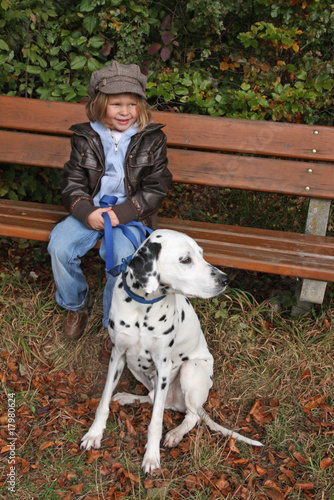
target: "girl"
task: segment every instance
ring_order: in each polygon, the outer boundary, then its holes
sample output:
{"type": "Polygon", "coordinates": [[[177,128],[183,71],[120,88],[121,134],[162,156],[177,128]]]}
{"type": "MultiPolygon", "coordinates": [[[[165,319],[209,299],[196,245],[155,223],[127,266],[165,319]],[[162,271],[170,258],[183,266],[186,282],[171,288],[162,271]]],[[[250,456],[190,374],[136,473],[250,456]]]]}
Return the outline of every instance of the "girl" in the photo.
{"type": "MultiPolygon", "coordinates": [[[[113,249],[115,266],[134,251],[133,245],[117,225],[135,221],[144,227],[157,228],[155,216],[169,189],[172,177],[167,167],[166,137],[161,129],[164,125],[152,123],[150,109],[145,97],[146,79],[136,64],[124,65],[115,62],[92,74],[88,90],[91,99],[86,106],[86,113],[90,122],[74,125],[70,129],[73,133],[71,140],[72,149],[70,159],[65,165],[61,184],[63,204],[70,214],[65,220],[57,224],[51,233],[48,249],[51,256],[52,268],[56,285],[56,300],[59,305],[68,310],[64,331],[66,338],[78,339],[83,333],[88,317],[88,285],[80,267],[80,258],[92,248],[102,236],[100,255],[105,261],[106,255],[106,242],[104,236],[104,217],[109,216],[113,229],[113,249]],[[117,200],[113,206],[103,207],[101,200],[104,195],[115,196],[117,200]]],[[[103,300],[103,326],[107,327],[113,288],[116,279],[108,273],[103,300]]],[[[104,342],[105,360],[110,353],[111,341],[104,342]]],[[[130,228],[136,237],[140,241],[139,228],[130,228]]]]}

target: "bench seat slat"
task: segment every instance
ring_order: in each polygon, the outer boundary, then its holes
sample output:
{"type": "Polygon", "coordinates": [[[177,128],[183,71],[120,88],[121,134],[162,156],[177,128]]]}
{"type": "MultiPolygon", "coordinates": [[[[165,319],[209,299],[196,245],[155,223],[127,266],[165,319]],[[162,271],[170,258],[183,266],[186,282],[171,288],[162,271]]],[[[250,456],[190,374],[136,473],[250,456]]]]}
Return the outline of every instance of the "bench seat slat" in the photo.
{"type": "MultiPolygon", "coordinates": [[[[186,147],[210,150],[221,150],[257,154],[262,155],[328,161],[332,161],[334,156],[334,147],[331,127],[295,124],[204,116],[163,112],[153,112],[154,122],[164,123],[169,146],[186,147]],[[176,128],[174,122],[177,115],[179,124],[176,128]]],[[[22,130],[55,134],[68,135],[70,126],[76,123],[87,121],[83,104],[56,102],[5,96],[0,96],[0,128],[16,130],[18,126],[22,130]]]]}
{"type": "MultiPolygon", "coordinates": [[[[334,166],[322,162],[316,163],[233,155],[196,151],[182,150],[169,148],[168,156],[169,160],[169,167],[172,172],[174,181],[198,184],[212,185],[240,189],[244,189],[326,198],[331,197],[334,184],[334,166]]],[[[54,168],[62,168],[65,162],[69,159],[71,147],[69,138],[7,131],[2,131],[0,135],[0,161],[5,162],[54,168]]]]}
{"type": "MultiPolygon", "coordinates": [[[[178,219],[159,218],[159,227],[185,232],[195,239],[204,250],[205,257],[213,264],[223,267],[234,267],[244,269],[299,277],[334,281],[334,244],[331,238],[309,235],[234,226],[216,224],[213,229],[212,224],[178,219]]],[[[66,212],[63,207],[48,205],[31,204],[27,202],[15,202],[8,200],[0,200],[0,235],[48,241],[48,236],[53,226],[66,212]]]]}

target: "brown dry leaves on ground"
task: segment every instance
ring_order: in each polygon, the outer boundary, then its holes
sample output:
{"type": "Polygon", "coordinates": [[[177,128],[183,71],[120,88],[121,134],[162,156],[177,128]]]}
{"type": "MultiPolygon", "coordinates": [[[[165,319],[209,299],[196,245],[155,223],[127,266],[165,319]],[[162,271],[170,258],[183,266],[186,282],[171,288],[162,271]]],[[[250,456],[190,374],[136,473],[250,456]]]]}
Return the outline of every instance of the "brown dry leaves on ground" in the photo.
{"type": "MultiPolygon", "coordinates": [[[[207,499],[223,498],[284,500],[294,491],[300,491],[300,498],[314,499],[314,485],[312,481],[295,479],[308,458],[295,450],[294,443],[290,445],[288,454],[276,451],[268,444],[262,449],[257,449],[213,435],[203,426],[194,430],[175,448],[161,450],[162,469],[152,476],[146,477],[140,472],[139,467],[145,448],[147,429],[151,414],[151,407],[147,404],[119,407],[118,403],[111,403],[110,420],[116,424],[105,433],[102,448],[98,450],[82,451],[79,446],[80,439],[91,423],[103,388],[105,372],[94,388],[91,380],[81,374],[51,371],[53,367],[42,364],[36,367],[31,378],[23,373],[20,357],[13,357],[5,350],[1,355],[0,379],[7,392],[1,392],[1,406],[3,410],[1,417],[0,454],[2,463],[6,465],[10,444],[7,426],[8,420],[6,413],[7,394],[34,393],[34,398],[28,402],[17,400],[16,413],[16,468],[19,479],[29,474],[34,482],[41,487],[52,484],[55,492],[61,499],[83,498],[87,500],[101,498],[113,500],[130,496],[137,498],[138,491],[146,491],[148,499],[160,494],[174,500],[188,498],[194,492],[204,491],[207,499]],[[91,492],[96,473],[104,495],[91,492]],[[73,457],[81,457],[80,471],[73,457]],[[54,472],[51,477],[44,474],[46,467],[54,472]],[[74,429],[75,440],[68,438],[74,429]],[[209,454],[205,464],[204,454],[209,454]],[[61,462],[62,468],[57,467],[57,462],[61,462]]],[[[279,400],[264,401],[256,400],[248,412],[238,418],[238,407],[225,407],[215,393],[211,391],[206,409],[217,419],[223,422],[235,422],[234,426],[247,436],[266,441],[266,426],[274,419],[279,407],[279,400]]],[[[322,433],[331,436],[334,432],[334,408],[328,405],[323,396],[302,401],[303,424],[312,433],[322,433]],[[316,408],[319,413],[316,419],[311,412],[316,408]]],[[[166,410],[164,418],[164,432],[177,425],[184,416],[166,410]]],[[[320,469],[333,467],[333,459],[328,456],[321,459],[320,469]]],[[[125,377],[121,383],[123,389],[129,389],[130,381],[125,377]]],[[[0,485],[5,488],[4,474],[0,485]]]]}
{"type": "MultiPolygon", "coordinates": [[[[9,317],[1,323],[2,332],[0,347],[0,380],[2,389],[0,395],[0,498],[31,499],[150,499],[154,498],[212,500],[219,498],[249,500],[332,500],[330,482],[334,472],[333,453],[334,418],[330,340],[326,340],[334,324],[331,310],[318,322],[309,320],[314,329],[295,343],[298,332],[293,323],[279,327],[245,302],[239,306],[223,298],[218,309],[208,302],[195,308],[205,328],[210,348],[216,358],[214,388],[209,397],[205,408],[216,422],[266,444],[261,450],[214,434],[202,424],[193,429],[175,449],[161,448],[161,470],[146,478],[140,468],[145,448],[147,430],[151,416],[151,407],[147,404],[122,407],[113,402],[101,449],[86,451],[80,450],[80,439],[91,425],[106,379],[106,367],[100,365],[97,358],[104,332],[99,332],[101,323],[101,290],[96,291],[97,283],[103,275],[96,267],[96,257],[86,261],[86,270],[90,272],[91,286],[96,294],[94,316],[90,320],[88,331],[77,343],[70,343],[62,337],[62,317],[54,302],[51,270],[42,263],[38,268],[26,248],[18,248],[5,255],[13,265],[12,270],[0,262],[0,274],[10,277],[7,285],[2,284],[5,299],[0,299],[0,322],[10,309],[9,317]],[[7,480],[14,443],[15,452],[16,491],[12,496],[7,492],[7,480]],[[15,399],[15,442],[10,438],[8,403],[11,394],[15,399]],[[32,270],[38,277],[38,284],[29,277],[32,270]],[[258,388],[252,391],[252,384],[261,376],[258,388]],[[320,346],[326,355],[321,365],[320,346]],[[271,379],[265,383],[266,369],[271,379]],[[220,320],[223,326],[217,330],[220,320]]],[[[144,389],[126,372],[117,388],[141,394],[144,389]]],[[[164,415],[164,433],[179,424],[183,415],[167,410],[164,415]]],[[[253,283],[257,278],[252,274],[244,277],[253,283]]]]}

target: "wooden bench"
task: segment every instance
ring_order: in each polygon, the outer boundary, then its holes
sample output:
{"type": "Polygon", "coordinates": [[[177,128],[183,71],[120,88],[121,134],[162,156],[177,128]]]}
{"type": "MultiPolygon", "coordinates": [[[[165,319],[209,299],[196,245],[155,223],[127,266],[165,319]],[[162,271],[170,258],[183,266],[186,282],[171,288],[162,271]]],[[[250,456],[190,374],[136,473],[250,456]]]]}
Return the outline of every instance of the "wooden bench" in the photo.
{"type": "MultiPolygon", "coordinates": [[[[216,265],[304,278],[300,296],[301,303],[322,303],[327,281],[334,281],[334,238],[326,236],[331,201],[334,197],[334,128],[329,127],[233,119],[162,112],[154,112],[154,121],[166,124],[165,130],[168,140],[169,166],[175,182],[206,185],[307,197],[310,201],[305,234],[217,224],[177,219],[159,218],[160,227],[182,231],[193,237],[203,247],[206,259],[216,265]]],[[[69,128],[72,124],[87,121],[83,105],[4,96],[0,96],[0,161],[5,163],[61,169],[69,157],[70,151],[69,128]]],[[[54,223],[65,214],[65,209],[60,206],[0,199],[0,235],[46,241],[54,223]]]]}

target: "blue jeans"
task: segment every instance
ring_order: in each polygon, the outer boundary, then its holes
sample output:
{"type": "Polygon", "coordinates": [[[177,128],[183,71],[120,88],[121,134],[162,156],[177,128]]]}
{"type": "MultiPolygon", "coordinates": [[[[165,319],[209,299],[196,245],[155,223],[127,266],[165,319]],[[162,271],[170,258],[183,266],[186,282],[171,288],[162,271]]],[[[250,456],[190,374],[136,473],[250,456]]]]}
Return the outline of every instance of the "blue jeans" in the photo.
{"type": "MultiPolygon", "coordinates": [[[[56,286],[56,300],[59,305],[67,310],[76,311],[85,307],[88,293],[88,285],[80,266],[82,257],[91,249],[92,249],[100,238],[102,238],[100,250],[100,255],[104,261],[106,257],[106,244],[104,236],[104,231],[98,231],[88,228],[81,222],[72,216],[68,216],[65,220],[57,224],[50,234],[50,242],[48,246],[48,251],[51,257],[52,269],[56,286]]],[[[127,257],[133,253],[135,249],[132,243],[123,233],[120,228],[114,227],[113,232],[114,266],[121,264],[123,258],[127,257]]],[[[107,281],[105,286],[103,298],[103,326],[107,328],[108,324],[108,319],[113,290],[117,278],[106,272],[106,277],[107,281]]],[[[131,230],[135,236],[139,246],[140,242],[140,234],[137,228],[132,227],[131,230]]]]}

